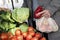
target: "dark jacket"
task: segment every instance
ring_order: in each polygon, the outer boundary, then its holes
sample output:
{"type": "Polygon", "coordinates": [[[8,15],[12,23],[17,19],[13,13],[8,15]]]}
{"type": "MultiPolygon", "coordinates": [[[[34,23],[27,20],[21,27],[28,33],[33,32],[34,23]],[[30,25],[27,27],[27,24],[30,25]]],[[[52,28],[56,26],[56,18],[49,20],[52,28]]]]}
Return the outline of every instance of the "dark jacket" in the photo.
{"type": "Polygon", "coordinates": [[[35,10],[39,5],[43,7],[45,9],[51,10],[50,11],[52,18],[54,18],[56,22],[59,26],[59,30],[57,32],[49,33],[48,35],[48,39],[51,40],[60,40],[60,0],[33,0],[33,11],[35,11],[35,10]]]}

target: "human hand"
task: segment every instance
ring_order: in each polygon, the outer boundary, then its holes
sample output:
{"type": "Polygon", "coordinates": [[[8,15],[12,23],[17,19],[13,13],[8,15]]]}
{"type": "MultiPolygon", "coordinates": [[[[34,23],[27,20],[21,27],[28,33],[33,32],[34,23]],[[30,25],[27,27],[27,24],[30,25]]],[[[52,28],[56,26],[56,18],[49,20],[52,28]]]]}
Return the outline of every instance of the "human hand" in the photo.
{"type": "Polygon", "coordinates": [[[50,16],[50,11],[48,10],[44,10],[40,12],[35,15],[38,16],[41,14],[42,14],[42,16],[49,18],[50,16]]]}

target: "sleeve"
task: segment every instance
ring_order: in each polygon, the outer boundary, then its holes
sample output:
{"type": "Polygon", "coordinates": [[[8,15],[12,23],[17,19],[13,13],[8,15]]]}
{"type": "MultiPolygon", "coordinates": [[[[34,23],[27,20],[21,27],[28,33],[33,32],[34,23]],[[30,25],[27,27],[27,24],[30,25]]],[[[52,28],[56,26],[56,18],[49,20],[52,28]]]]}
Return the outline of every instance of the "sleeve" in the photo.
{"type": "Polygon", "coordinates": [[[45,9],[50,10],[51,15],[52,15],[57,11],[59,10],[60,6],[60,0],[51,0],[51,1],[47,6],[46,4],[45,9]]]}

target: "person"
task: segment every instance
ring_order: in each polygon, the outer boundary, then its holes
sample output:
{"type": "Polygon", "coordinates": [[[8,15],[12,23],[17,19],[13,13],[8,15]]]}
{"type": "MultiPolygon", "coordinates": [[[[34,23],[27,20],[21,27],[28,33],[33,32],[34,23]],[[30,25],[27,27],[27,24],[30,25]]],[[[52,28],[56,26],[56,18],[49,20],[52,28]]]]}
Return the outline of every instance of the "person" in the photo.
{"type": "Polygon", "coordinates": [[[48,17],[52,17],[54,20],[55,18],[55,20],[59,27],[59,30],[57,32],[53,32],[48,34],[48,40],[60,40],[60,0],[33,0],[33,13],[35,11],[38,6],[42,6],[44,9],[44,10],[38,13],[37,16],[40,14],[44,13],[43,16],[48,17]]]}

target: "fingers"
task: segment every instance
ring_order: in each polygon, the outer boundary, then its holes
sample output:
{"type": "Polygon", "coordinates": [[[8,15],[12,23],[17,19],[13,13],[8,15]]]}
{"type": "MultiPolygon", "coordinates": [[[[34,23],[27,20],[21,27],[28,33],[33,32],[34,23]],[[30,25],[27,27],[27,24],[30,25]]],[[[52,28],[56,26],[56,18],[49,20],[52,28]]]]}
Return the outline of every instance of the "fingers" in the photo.
{"type": "Polygon", "coordinates": [[[37,13],[36,16],[38,16],[42,14],[44,14],[42,16],[49,18],[50,17],[50,13],[49,10],[44,10],[44,11],[37,13]]]}
{"type": "Polygon", "coordinates": [[[44,11],[37,13],[36,16],[40,16],[39,15],[44,13],[44,11]]]}
{"type": "Polygon", "coordinates": [[[42,16],[47,18],[51,17],[49,15],[45,14],[44,14],[42,16]]]}

